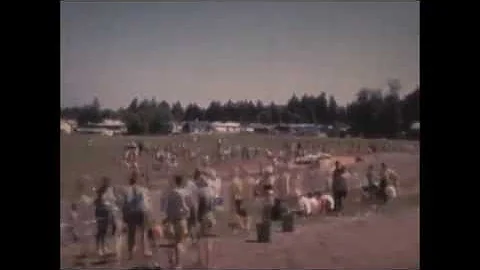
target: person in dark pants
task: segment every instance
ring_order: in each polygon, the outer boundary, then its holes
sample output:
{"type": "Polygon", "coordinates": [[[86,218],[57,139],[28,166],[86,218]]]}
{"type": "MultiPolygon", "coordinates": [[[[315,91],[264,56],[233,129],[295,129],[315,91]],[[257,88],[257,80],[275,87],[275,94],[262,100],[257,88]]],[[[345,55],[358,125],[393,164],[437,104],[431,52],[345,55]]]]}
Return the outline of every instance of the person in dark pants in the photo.
{"type": "Polygon", "coordinates": [[[187,221],[188,223],[188,231],[192,241],[196,241],[198,237],[198,227],[199,223],[198,218],[198,202],[199,193],[198,186],[195,184],[200,181],[201,173],[199,169],[195,169],[193,176],[193,180],[188,180],[186,184],[186,188],[190,195],[190,199],[192,203],[190,206],[190,215],[187,221]]]}
{"type": "Polygon", "coordinates": [[[344,175],[346,170],[344,166],[339,163],[341,162],[337,161],[335,163],[335,169],[333,173],[332,189],[334,200],[334,207],[335,207],[334,211],[338,213],[342,211],[343,209],[343,200],[346,198],[348,191],[346,180],[344,175]]]}
{"type": "Polygon", "coordinates": [[[67,227],[69,232],[72,237],[73,242],[75,243],[79,241],[79,238],[77,230],[78,230],[78,219],[79,221],[78,215],[79,217],[78,211],[78,207],[76,203],[72,203],[70,209],[68,220],[69,222],[69,226],[67,227]]]}
{"type": "Polygon", "coordinates": [[[367,185],[362,187],[363,192],[369,197],[367,198],[371,198],[377,195],[378,194],[377,190],[377,186],[375,185],[374,176],[374,169],[373,165],[369,165],[367,169],[366,176],[365,174],[367,181],[367,185]]]}
{"type": "Polygon", "coordinates": [[[97,252],[99,256],[103,256],[106,251],[105,240],[109,226],[113,216],[110,208],[108,205],[107,198],[105,198],[105,194],[110,187],[110,179],[104,177],[102,185],[97,191],[97,196],[95,200],[95,215],[97,227],[96,242],[97,252]]]}
{"type": "Polygon", "coordinates": [[[127,224],[127,242],[129,259],[133,259],[133,252],[137,230],[139,230],[141,243],[143,250],[145,256],[151,256],[151,252],[148,247],[146,239],[147,237],[148,215],[147,210],[147,206],[145,202],[147,194],[146,189],[137,185],[138,174],[133,173],[129,181],[129,187],[126,194],[125,203],[123,211],[124,222],[127,224]]]}
{"type": "Polygon", "coordinates": [[[383,204],[387,203],[389,199],[389,197],[387,193],[387,186],[391,185],[395,187],[397,190],[398,186],[398,176],[396,172],[389,168],[388,167],[385,163],[381,163],[380,178],[379,186],[378,191],[378,197],[383,204]]]}

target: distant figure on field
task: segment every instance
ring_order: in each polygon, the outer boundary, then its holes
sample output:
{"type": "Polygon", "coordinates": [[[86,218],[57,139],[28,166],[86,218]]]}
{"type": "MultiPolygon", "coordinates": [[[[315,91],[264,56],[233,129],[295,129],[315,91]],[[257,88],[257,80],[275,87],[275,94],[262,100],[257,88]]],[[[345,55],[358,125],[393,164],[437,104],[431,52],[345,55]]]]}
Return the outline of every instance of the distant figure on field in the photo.
{"type": "Polygon", "coordinates": [[[189,194],[191,204],[189,205],[190,209],[190,214],[188,220],[188,231],[190,236],[193,241],[197,240],[198,236],[198,226],[199,222],[198,219],[199,184],[198,184],[201,180],[201,173],[198,168],[194,171],[192,180],[188,179],[185,184],[185,187],[189,194]]]}
{"type": "Polygon", "coordinates": [[[79,240],[78,228],[79,226],[79,216],[77,203],[72,203],[70,207],[70,208],[67,220],[67,230],[68,232],[71,236],[74,243],[78,242],[79,240]]]}
{"type": "Polygon", "coordinates": [[[386,165],[386,163],[381,163],[380,177],[379,190],[379,195],[381,200],[385,203],[390,199],[396,197],[398,189],[399,182],[399,178],[397,173],[386,165]]]}
{"type": "Polygon", "coordinates": [[[136,143],[135,142],[131,142],[126,146],[124,154],[124,162],[128,169],[131,170],[139,172],[138,158],[139,160],[139,149],[136,143]]]}
{"type": "Polygon", "coordinates": [[[365,175],[367,181],[366,185],[362,187],[362,189],[366,195],[370,198],[375,195],[378,194],[377,187],[376,183],[375,182],[374,166],[373,165],[369,165],[367,169],[367,171],[365,175]]]}
{"type": "Polygon", "coordinates": [[[298,157],[303,156],[303,148],[301,143],[299,141],[296,146],[296,150],[295,157],[298,157]]]}
{"type": "Polygon", "coordinates": [[[336,161],[335,164],[335,169],[333,173],[332,180],[332,189],[335,205],[335,210],[337,213],[342,211],[343,209],[343,200],[346,198],[348,190],[347,183],[345,175],[346,171],[345,167],[338,161],[336,161]]]}
{"type": "Polygon", "coordinates": [[[230,191],[232,210],[233,223],[237,226],[242,230],[245,230],[246,226],[247,211],[246,211],[244,194],[244,181],[240,177],[240,172],[239,168],[235,168],[232,181],[230,188],[232,189],[230,191]]]}

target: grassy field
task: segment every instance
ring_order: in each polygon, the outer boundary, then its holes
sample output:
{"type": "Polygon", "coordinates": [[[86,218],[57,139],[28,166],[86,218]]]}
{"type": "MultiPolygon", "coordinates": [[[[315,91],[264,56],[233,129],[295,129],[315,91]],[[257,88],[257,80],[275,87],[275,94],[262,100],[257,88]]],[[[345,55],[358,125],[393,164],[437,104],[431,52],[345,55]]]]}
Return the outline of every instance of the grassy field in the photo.
{"type": "MultiPolygon", "coordinates": [[[[418,150],[418,142],[410,141],[400,141],[353,139],[302,137],[277,136],[253,134],[219,135],[215,134],[199,136],[197,142],[192,141],[192,135],[164,136],[147,136],[135,137],[131,136],[111,137],[76,135],[62,135],[60,139],[60,157],[61,197],[66,200],[73,195],[74,182],[83,175],[87,174],[96,179],[102,176],[112,177],[114,183],[124,183],[127,172],[120,163],[124,145],[132,140],[141,140],[148,146],[164,146],[171,143],[179,143],[183,142],[191,149],[200,149],[201,153],[212,156],[215,152],[217,139],[224,138],[227,145],[237,145],[267,148],[277,151],[281,149],[286,142],[299,141],[306,148],[325,149],[336,154],[367,154],[368,147],[374,145],[381,152],[409,152],[418,150]],[[94,143],[88,147],[88,141],[90,137],[94,143]]],[[[179,172],[190,173],[195,165],[181,160],[179,172]]]]}
{"type": "MultiPolygon", "coordinates": [[[[298,222],[298,232],[292,235],[275,232],[273,238],[273,245],[250,244],[244,238],[254,239],[254,231],[248,235],[233,235],[228,227],[229,211],[217,213],[216,231],[220,236],[217,240],[218,249],[216,253],[215,266],[226,268],[289,268],[367,268],[371,269],[400,268],[416,268],[419,260],[419,223],[418,219],[419,195],[419,143],[412,141],[400,141],[320,138],[274,136],[249,134],[222,136],[228,146],[237,144],[271,149],[278,152],[286,142],[299,141],[307,148],[325,149],[339,155],[363,155],[367,163],[385,162],[393,167],[401,177],[401,196],[391,203],[384,213],[367,217],[361,217],[371,209],[358,202],[359,193],[358,189],[351,189],[345,203],[344,217],[320,217],[298,222]],[[367,156],[368,146],[375,146],[379,153],[367,156]],[[339,249],[344,254],[339,257],[339,249]],[[254,254],[265,254],[259,257],[254,254]],[[240,259],[237,254],[242,254],[240,259]]],[[[183,135],[172,137],[110,137],[77,135],[61,136],[61,191],[63,201],[72,200],[74,183],[82,174],[88,174],[96,179],[102,176],[110,176],[115,184],[126,184],[127,171],[120,164],[123,146],[131,140],[141,140],[149,146],[164,146],[172,142],[176,143],[185,142],[188,148],[201,148],[202,154],[211,154],[215,152],[218,135],[199,136],[199,140],[194,143],[191,136],[183,135]],[[94,142],[88,147],[90,137],[94,142]]],[[[74,244],[61,247],[62,267],[74,266],[73,259],[78,247],[74,244]]],[[[139,258],[133,261],[121,262],[122,269],[149,263],[139,258]]],[[[193,165],[181,160],[180,172],[191,173],[193,165]]],[[[228,169],[239,161],[231,161],[223,164],[214,164],[222,170],[228,169]]],[[[161,250],[153,259],[163,265],[167,260],[161,250]]],[[[108,264],[101,264],[97,267],[109,268],[115,266],[108,264]]],[[[96,256],[92,253],[89,260],[96,261],[96,256]]],[[[165,182],[163,178],[154,179],[159,182],[165,182]]],[[[189,256],[195,254],[190,248],[189,256]]],[[[229,186],[224,185],[224,194],[229,186]]],[[[224,208],[229,210],[228,201],[224,208]]],[[[95,251],[92,245],[89,250],[95,251]]]]}

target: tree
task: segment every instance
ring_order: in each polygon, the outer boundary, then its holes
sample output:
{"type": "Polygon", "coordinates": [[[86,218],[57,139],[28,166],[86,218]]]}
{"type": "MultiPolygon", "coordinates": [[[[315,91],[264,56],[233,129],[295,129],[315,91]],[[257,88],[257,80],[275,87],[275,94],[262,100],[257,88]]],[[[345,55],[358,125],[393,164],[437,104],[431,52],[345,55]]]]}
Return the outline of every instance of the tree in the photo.
{"type": "Polygon", "coordinates": [[[317,121],[322,124],[326,124],[329,122],[328,119],[328,104],[325,92],[322,92],[315,100],[315,112],[317,121]]]}
{"type": "Polygon", "coordinates": [[[279,107],[273,102],[271,102],[268,109],[269,110],[268,114],[270,118],[270,122],[273,123],[280,123],[282,119],[281,118],[281,112],[279,107]]]}
{"type": "Polygon", "coordinates": [[[154,112],[151,119],[149,126],[149,133],[155,134],[158,133],[164,134],[168,133],[168,132],[170,128],[170,123],[173,119],[173,116],[169,109],[169,106],[165,106],[165,104],[160,104],[160,105],[154,112]]]}
{"type": "Polygon", "coordinates": [[[271,124],[272,122],[272,114],[270,110],[266,109],[258,114],[257,118],[259,123],[267,124],[271,124]]]}
{"type": "Polygon", "coordinates": [[[175,121],[179,122],[183,121],[185,114],[184,110],[180,102],[178,100],[177,102],[173,104],[171,111],[172,114],[175,121]]]}
{"type": "Polygon", "coordinates": [[[356,133],[362,134],[366,137],[394,137],[401,131],[407,129],[413,121],[418,121],[420,116],[420,92],[419,87],[402,99],[400,95],[401,87],[399,80],[388,80],[388,87],[385,92],[380,89],[361,88],[356,94],[356,98],[345,106],[338,106],[334,96],[322,92],[318,96],[304,95],[299,99],[294,93],[285,105],[276,104],[272,102],[265,106],[262,101],[243,100],[239,101],[228,100],[224,105],[217,101],[212,101],[205,109],[192,102],[184,109],[179,101],[171,105],[167,101],[156,102],[155,98],[139,102],[138,98],[134,98],[125,109],[121,108],[117,110],[102,108],[98,98],[94,98],[91,103],[80,107],[71,107],[61,108],[61,117],[69,119],[77,119],[80,126],[91,122],[99,122],[106,118],[119,118],[126,123],[129,133],[134,134],[163,133],[168,130],[170,121],[193,121],[197,120],[218,121],[238,121],[244,123],[260,122],[265,123],[301,123],[305,122],[327,124],[334,124],[338,122],[349,124],[356,133]]]}
{"type": "Polygon", "coordinates": [[[77,120],[80,125],[84,125],[88,123],[98,123],[102,121],[102,119],[101,108],[99,98],[95,97],[92,102],[92,103],[83,107],[79,112],[77,120]]]}
{"type": "Polygon", "coordinates": [[[138,99],[135,97],[131,102],[128,107],[127,109],[128,111],[136,113],[137,112],[138,104],[138,99]]]}
{"type": "Polygon", "coordinates": [[[126,117],[124,119],[129,134],[144,134],[147,132],[140,116],[132,112],[127,111],[124,117],[126,117]]]}
{"type": "Polygon", "coordinates": [[[402,102],[402,106],[403,130],[408,130],[412,122],[421,120],[420,119],[420,90],[418,86],[413,92],[405,96],[404,100],[402,102]]]}
{"type": "Polygon", "coordinates": [[[222,117],[223,113],[223,108],[220,102],[218,101],[211,101],[208,107],[205,112],[205,119],[208,121],[212,122],[216,121],[220,121],[222,117]]]}
{"type": "Polygon", "coordinates": [[[188,105],[185,112],[185,121],[192,121],[199,120],[203,120],[203,113],[200,107],[195,103],[192,103],[188,105]]]}
{"type": "Polygon", "coordinates": [[[383,112],[382,112],[385,122],[381,124],[385,128],[382,133],[389,137],[395,137],[401,132],[402,128],[403,121],[402,116],[402,106],[400,97],[401,83],[397,80],[389,80],[388,84],[389,88],[389,91],[384,101],[383,112]]]}
{"type": "Polygon", "coordinates": [[[334,96],[331,95],[329,98],[328,104],[327,115],[328,115],[327,120],[328,120],[328,124],[333,124],[337,121],[338,107],[335,99],[334,96]]]}

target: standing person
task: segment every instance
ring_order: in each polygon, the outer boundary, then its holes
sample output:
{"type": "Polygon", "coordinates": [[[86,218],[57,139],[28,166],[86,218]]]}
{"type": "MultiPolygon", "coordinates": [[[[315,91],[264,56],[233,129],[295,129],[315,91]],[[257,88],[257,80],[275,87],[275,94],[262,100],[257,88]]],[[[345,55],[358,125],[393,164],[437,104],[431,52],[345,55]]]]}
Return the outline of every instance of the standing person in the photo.
{"type": "Polygon", "coordinates": [[[248,171],[243,167],[241,167],[241,179],[243,182],[242,187],[243,185],[243,196],[242,194],[243,202],[243,206],[246,211],[245,222],[245,230],[249,231],[251,227],[251,215],[253,208],[255,197],[255,189],[256,181],[254,177],[250,175],[248,171]]]}
{"type": "Polygon", "coordinates": [[[230,187],[231,203],[233,207],[232,215],[234,220],[235,226],[239,225],[238,226],[241,230],[245,230],[246,226],[246,219],[247,215],[245,207],[244,194],[244,181],[240,178],[239,171],[239,167],[234,169],[233,179],[230,187]]]}
{"type": "Polygon", "coordinates": [[[364,186],[362,187],[363,191],[367,194],[369,198],[376,195],[377,194],[376,189],[377,187],[375,183],[374,176],[375,178],[374,171],[374,167],[373,165],[369,165],[366,172],[365,177],[367,181],[366,186],[364,186]]]}
{"type": "Polygon", "coordinates": [[[73,243],[77,243],[79,239],[78,229],[79,225],[79,216],[77,203],[72,203],[68,214],[67,223],[67,228],[68,232],[72,237],[73,243]]]}
{"type": "Polygon", "coordinates": [[[72,220],[72,230],[76,232],[77,240],[80,244],[80,250],[78,256],[82,260],[86,258],[88,251],[90,242],[84,237],[90,233],[90,227],[86,221],[91,219],[91,213],[92,209],[93,201],[89,195],[90,191],[92,190],[90,184],[93,179],[89,176],[84,175],[80,178],[77,183],[76,190],[76,194],[77,198],[76,201],[75,206],[71,207],[71,213],[70,213],[72,220]]]}
{"type": "Polygon", "coordinates": [[[215,224],[215,218],[214,214],[215,204],[215,193],[214,189],[210,183],[209,185],[209,179],[203,176],[202,176],[198,182],[199,186],[199,196],[198,219],[200,226],[199,235],[198,258],[198,262],[201,267],[208,268],[210,263],[211,258],[211,254],[213,247],[213,243],[210,238],[212,237],[212,229],[215,224]]]}
{"type": "Polygon", "coordinates": [[[196,168],[193,174],[193,179],[187,179],[185,187],[189,194],[190,199],[188,200],[191,202],[190,209],[190,214],[188,220],[188,231],[191,238],[192,242],[197,240],[198,232],[198,200],[199,192],[197,184],[200,180],[201,174],[200,169],[196,168]]]}
{"type": "Polygon", "coordinates": [[[178,175],[174,177],[174,188],[169,191],[166,195],[165,206],[166,221],[168,235],[171,240],[173,247],[173,254],[169,253],[169,260],[174,268],[181,268],[182,255],[183,251],[183,244],[188,233],[188,220],[190,216],[190,210],[192,206],[189,195],[189,193],[185,188],[184,178],[178,175]]]}
{"type": "Polygon", "coordinates": [[[379,189],[378,193],[380,198],[383,203],[387,202],[389,198],[387,190],[387,187],[392,186],[395,188],[395,191],[398,190],[398,186],[399,178],[397,173],[386,165],[386,163],[381,163],[380,178],[379,189]]]}
{"type": "Polygon", "coordinates": [[[113,191],[111,187],[111,180],[105,176],[102,180],[102,184],[97,190],[97,194],[96,198],[94,202],[95,208],[95,217],[97,226],[96,241],[97,255],[102,256],[109,252],[105,244],[107,233],[109,226],[111,226],[116,230],[114,221],[113,216],[113,200],[112,202],[113,191]]]}
{"type": "Polygon", "coordinates": [[[270,186],[273,190],[274,184],[275,186],[276,179],[274,175],[274,167],[270,165],[267,165],[263,170],[263,175],[261,179],[260,180],[261,189],[260,189],[262,193],[267,191],[269,190],[265,189],[266,186],[270,186]]]}
{"type": "Polygon", "coordinates": [[[290,195],[290,176],[291,178],[290,171],[291,169],[290,164],[287,164],[287,167],[283,173],[277,179],[274,184],[274,189],[276,196],[274,207],[274,213],[275,219],[281,219],[284,214],[288,211],[288,198],[290,195]]]}
{"type": "Polygon", "coordinates": [[[303,148],[301,143],[299,142],[297,142],[296,149],[296,155],[294,156],[298,157],[303,156],[303,148]]]}
{"type": "Polygon", "coordinates": [[[335,164],[335,169],[333,173],[332,180],[332,189],[334,200],[335,208],[335,212],[340,213],[343,209],[343,200],[346,198],[348,190],[346,180],[345,173],[346,171],[344,166],[338,161],[336,161],[335,164]]]}
{"type": "Polygon", "coordinates": [[[139,149],[136,143],[132,141],[126,146],[124,154],[124,161],[126,165],[129,170],[138,171],[139,171],[138,161],[139,157],[139,149]]]}
{"type": "Polygon", "coordinates": [[[136,241],[136,234],[139,229],[142,248],[145,256],[151,256],[151,252],[148,246],[147,236],[147,232],[149,220],[148,210],[149,210],[148,192],[146,188],[142,187],[137,184],[138,177],[138,173],[133,173],[129,180],[129,186],[125,192],[125,196],[123,214],[124,220],[127,225],[127,242],[129,259],[133,259],[133,253],[136,241]]]}
{"type": "Polygon", "coordinates": [[[264,222],[271,223],[272,219],[272,211],[275,204],[275,195],[272,184],[267,184],[263,186],[262,204],[261,221],[264,222]]]}

